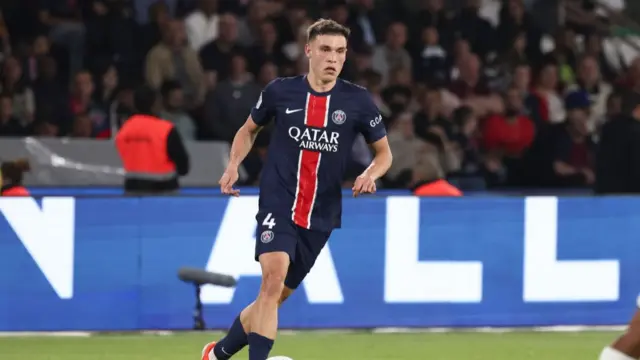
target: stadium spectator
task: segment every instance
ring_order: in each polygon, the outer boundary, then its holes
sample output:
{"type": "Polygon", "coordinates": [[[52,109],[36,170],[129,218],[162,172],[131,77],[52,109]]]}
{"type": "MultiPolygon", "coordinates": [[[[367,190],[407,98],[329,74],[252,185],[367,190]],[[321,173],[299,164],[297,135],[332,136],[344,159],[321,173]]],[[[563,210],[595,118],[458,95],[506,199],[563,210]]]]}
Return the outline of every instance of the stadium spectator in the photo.
{"type": "Polygon", "coordinates": [[[566,114],[562,98],[557,90],[558,84],[558,68],[556,64],[552,62],[546,62],[540,68],[538,72],[536,81],[528,100],[528,108],[531,113],[531,117],[537,125],[548,123],[559,123],[565,120],[566,114]]]}
{"type": "Polygon", "coordinates": [[[180,83],[176,81],[166,81],[161,88],[161,93],[163,101],[163,111],[160,112],[160,117],[165,120],[171,122],[184,141],[190,141],[195,140],[196,132],[194,121],[189,114],[185,111],[184,104],[184,94],[180,83]]]}
{"type": "Polygon", "coordinates": [[[112,134],[116,134],[118,130],[127,119],[134,115],[135,111],[134,100],[134,85],[130,83],[125,83],[120,85],[115,98],[112,104],[110,118],[112,130],[112,134]]]}
{"type": "Polygon", "coordinates": [[[217,39],[205,45],[200,52],[200,56],[204,70],[207,72],[207,76],[215,78],[217,82],[226,80],[230,73],[231,61],[232,56],[237,53],[244,53],[245,49],[238,43],[238,21],[234,14],[227,13],[220,16],[220,22],[219,35],[217,39]]]}
{"type": "Polygon", "coordinates": [[[171,18],[170,11],[165,1],[157,0],[148,8],[148,22],[141,26],[140,30],[139,41],[143,54],[148,54],[150,50],[162,40],[162,31],[169,26],[171,18]]]}
{"type": "Polygon", "coordinates": [[[35,110],[35,100],[33,92],[24,76],[22,65],[16,57],[9,57],[5,59],[3,69],[3,78],[1,91],[12,94],[13,104],[13,114],[22,124],[29,124],[34,120],[35,110]]]}
{"type": "Polygon", "coordinates": [[[380,74],[369,68],[368,68],[359,75],[360,79],[358,83],[368,89],[372,96],[374,102],[381,112],[384,115],[388,117],[399,114],[408,108],[412,96],[411,92],[403,91],[399,89],[383,89],[381,82],[382,82],[382,78],[380,74]]]}
{"type": "Polygon", "coordinates": [[[36,81],[39,75],[38,68],[40,62],[44,57],[49,56],[50,48],[50,44],[48,39],[46,36],[40,35],[33,40],[32,44],[25,49],[23,56],[24,59],[22,63],[27,81],[31,82],[36,81]]]}
{"type": "Polygon", "coordinates": [[[217,12],[217,0],[198,0],[198,8],[185,18],[185,24],[188,40],[190,45],[193,50],[198,51],[206,44],[214,40],[218,37],[219,23],[220,18],[217,12]]]}
{"type": "MultiPolygon", "coordinates": [[[[483,173],[482,155],[481,154],[478,140],[479,128],[478,120],[470,107],[462,106],[456,109],[451,116],[451,120],[455,127],[456,131],[451,140],[454,147],[459,153],[461,165],[459,171],[451,173],[452,176],[458,179],[459,182],[469,179],[478,179],[482,177],[483,173]]],[[[481,179],[479,183],[485,183],[481,179]]]]}
{"type": "Polygon", "coordinates": [[[247,57],[248,57],[250,64],[250,70],[252,73],[257,75],[262,65],[267,62],[271,62],[279,67],[285,65],[288,61],[284,54],[278,46],[278,37],[275,22],[266,20],[260,24],[260,32],[255,45],[249,48],[247,57]]]}
{"type": "Polygon", "coordinates": [[[603,125],[596,162],[596,180],[595,193],[600,194],[640,194],[640,169],[637,165],[640,161],[640,94],[636,92],[628,92],[621,99],[620,115],[614,117],[603,125]]]}
{"type": "Polygon", "coordinates": [[[622,111],[622,94],[619,92],[612,92],[607,100],[606,109],[605,119],[604,121],[605,123],[620,116],[622,111]]]}
{"type": "MultiPolygon", "coordinates": [[[[304,2],[294,1],[294,2],[287,4],[275,2],[270,2],[270,6],[272,6],[273,18],[277,25],[279,37],[279,47],[287,46],[291,44],[296,44],[299,40],[300,31],[303,26],[309,23],[308,13],[304,2]],[[277,6],[286,6],[278,12],[277,6]]],[[[298,54],[291,54],[290,60],[295,60],[298,54]]]]}
{"type": "Polygon", "coordinates": [[[105,112],[110,114],[112,110],[111,108],[117,94],[119,82],[119,76],[117,68],[112,64],[107,67],[100,73],[99,82],[95,98],[97,105],[101,107],[105,112]]]}
{"type": "Polygon", "coordinates": [[[447,53],[440,44],[439,39],[439,35],[436,27],[427,27],[422,30],[422,48],[419,49],[419,53],[414,58],[414,79],[417,81],[425,81],[434,78],[443,81],[448,78],[447,53]]]}
{"type": "Polygon", "coordinates": [[[16,137],[28,135],[28,128],[14,115],[13,104],[13,97],[7,93],[2,93],[0,96],[0,136],[7,136],[16,137]]]}
{"type": "MultiPolygon", "coordinates": [[[[598,32],[593,32],[588,34],[584,41],[584,54],[595,58],[599,67],[600,72],[605,80],[610,83],[616,80],[619,75],[618,70],[610,61],[605,54],[603,47],[603,38],[598,32]]],[[[618,60],[623,63],[623,59],[619,58],[618,60]]]]}
{"type": "Polygon", "coordinates": [[[19,159],[13,161],[3,162],[0,166],[0,173],[1,177],[0,186],[0,196],[30,196],[29,192],[23,185],[23,177],[25,173],[30,171],[30,165],[28,159],[19,159]]]}
{"type": "Polygon", "coordinates": [[[512,87],[507,92],[505,97],[506,107],[506,112],[503,114],[496,114],[489,117],[484,123],[482,132],[483,134],[483,145],[486,152],[498,154],[505,157],[520,157],[529,148],[533,141],[535,133],[535,127],[533,123],[524,113],[523,99],[516,88],[512,87]]]}
{"type": "MultiPolygon", "coordinates": [[[[87,71],[80,71],[75,77],[69,105],[70,111],[74,117],[80,114],[87,114],[91,118],[92,126],[92,137],[105,139],[111,137],[111,128],[108,116],[104,110],[95,100],[95,85],[92,74],[87,71]]],[[[64,132],[68,131],[67,124],[61,124],[60,130],[64,132]]]]}
{"type": "Polygon", "coordinates": [[[588,127],[588,119],[591,104],[587,93],[580,91],[568,94],[566,99],[567,119],[566,124],[558,124],[553,127],[550,135],[551,163],[553,171],[552,185],[556,187],[580,187],[593,185],[595,181],[594,170],[595,161],[594,144],[591,138],[591,133],[588,127]]]}
{"type": "Polygon", "coordinates": [[[468,56],[460,57],[457,62],[457,68],[459,72],[459,77],[451,83],[449,90],[459,98],[463,100],[477,97],[481,97],[489,95],[490,91],[486,83],[482,77],[482,64],[480,58],[476,55],[472,54],[468,56]]]}
{"type": "MultiPolygon", "coordinates": [[[[267,11],[268,5],[265,0],[253,0],[248,6],[246,18],[241,19],[238,25],[238,43],[244,47],[250,47],[256,44],[258,38],[259,38],[262,31],[262,23],[268,20],[269,12],[267,11]]],[[[282,44],[278,42],[278,46],[279,48],[282,44]]]]}
{"type": "Polygon", "coordinates": [[[489,21],[485,19],[479,14],[480,6],[480,0],[465,0],[465,4],[463,8],[458,14],[455,20],[457,30],[459,30],[461,37],[468,40],[473,51],[482,59],[488,59],[486,57],[497,50],[495,35],[495,30],[489,21]]]}
{"type": "Polygon", "coordinates": [[[258,85],[263,88],[272,81],[278,77],[278,66],[274,63],[270,62],[266,62],[261,65],[257,78],[258,85]]]}
{"type": "Polygon", "coordinates": [[[579,50],[577,48],[575,32],[570,28],[566,27],[559,30],[555,37],[554,48],[548,55],[547,57],[553,60],[557,67],[559,83],[557,84],[561,87],[571,84],[575,81],[575,71],[579,54],[579,50]]]}
{"type": "Polygon", "coordinates": [[[640,56],[633,59],[630,63],[627,70],[617,81],[617,85],[621,88],[628,90],[633,90],[640,89],[640,56]]]}
{"type": "Polygon", "coordinates": [[[506,49],[503,56],[503,60],[504,64],[508,69],[512,71],[518,64],[528,63],[529,57],[526,52],[527,44],[527,36],[526,32],[519,32],[512,36],[510,43],[506,45],[506,49]]]}
{"type": "Polygon", "coordinates": [[[174,19],[168,22],[163,30],[163,40],[151,49],[148,54],[146,60],[146,82],[155,89],[159,89],[163,82],[169,80],[175,80],[179,81],[183,88],[188,108],[194,108],[201,105],[204,98],[206,82],[205,82],[203,69],[199,60],[197,53],[186,44],[186,38],[184,24],[182,21],[174,19]]]}
{"type": "Polygon", "coordinates": [[[11,40],[8,28],[4,18],[4,14],[0,10],[0,53],[5,54],[9,54],[11,51],[11,40]]]}
{"type": "Polygon", "coordinates": [[[69,95],[65,86],[58,76],[58,69],[56,61],[52,56],[43,56],[38,63],[38,77],[33,83],[33,87],[36,104],[36,122],[50,122],[54,124],[66,124],[66,119],[71,117],[69,106],[69,95]]]}
{"type": "Polygon", "coordinates": [[[420,103],[420,108],[416,113],[413,121],[415,134],[420,138],[424,140],[428,139],[430,131],[435,127],[440,128],[443,132],[449,136],[451,136],[453,132],[452,124],[442,113],[442,96],[439,88],[435,87],[430,87],[423,92],[420,103]]]}
{"type": "MultiPolygon", "coordinates": [[[[531,68],[529,64],[525,62],[522,62],[515,65],[512,69],[512,87],[514,87],[518,90],[520,94],[525,100],[529,97],[531,88],[531,68]]],[[[531,111],[528,108],[527,111],[531,111]]]]}
{"type": "Polygon", "coordinates": [[[364,45],[360,47],[354,47],[351,56],[352,61],[353,59],[353,65],[359,74],[356,76],[360,78],[364,75],[362,75],[365,71],[372,70],[372,62],[373,48],[367,45],[364,45]]]}
{"type": "MultiPolygon", "coordinates": [[[[349,17],[349,9],[347,3],[347,1],[343,0],[331,0],[327,2],[326,7],[328,17],[335,21],[344,26],[348,26],[347,21],[348,23],[349,17]]],[[[354,44],[349,44],[352,46],[354,44]]]]}
{"type": "Polygon", "coordinates": [[[460,155],[456,148],[449,140],[441,127],[435,127],[424,137],[424,145],[421,150],[420,155],[417,159],[417,164],[413,173],[413,177],[409,187],[414,187],[419,183],[435,181],[446,178],[448,174],[455,173],[460,170],[461,162],[460,155]]]}
{"type": "Polygon", "coordinates": [[[91,121],[91,117],[86,113],[78,113],[73,120],[73,124],[70,136],[73,138],[83,138],[87,139],[93,137],[93,126],[91,121]]]}
{"type": "MultiPolygon", "coordinates": [[[[306,28],[311,23],[306,23],[298,28],[297,40],[286,44],[283,48],[284,54],[291,63],[291,65],[285,65],[283,68],[283,76],[293,76],[308,73],[308,59],[304,53],[307,37],[306,28]]],[[[343,69],[342,75],[348,74],[349,68],[348,62],[345,62],[343,69]]]]}
{"type": "Polygon", "coordinates": [[[391,187],[407,187],[412,181],[413,177],[413,173],[418,164],[418,160],[422,151],[425,147],[424,142],[417,137],[413,128],[412,113],[405,112],[397,115],[393,121],[388,134],[389,144],[395,159],[388,173],[387,179],[391,187]]]}
{"type": "Polygon", "coordinates": [[[374,47],[384,38],[383,31],[388,21],[383,9],[375,6],[375,0],[356,0],[352,2],[352,7],[349,16],[348,25],[351,30],[350,42],[352,47],[356,48],[369,47],[374,47]]]}
{"type": "Polygon", "coordinates": [[[248,71],[246,58],[241,54],[234,54],[231,59],[231,70],[229,79],[222,82],[217,86],[215,90],[208,95],[205,109],[206,117],[206,125],[211,135],[216,139],[231,142],[238,129],[246,122],[247,115],[256,102],[260,94],[261,88],[253,81],[253,77],[248,71]]]}
{"type": "Polygon", "coordinates": [[[137,76],[141,72],[140,63],[141,57],[138,51],[137,26],[134,16],[133,1],[112,0],[108,1],[102,0],[82,1],[86,30],[85,51],[92,56],[86,56],[85,67],[94,73],[106,68],[108,64],[116,62],[121,72],[128,72],[128,75],[137,76]]]}
{"type": "Polygon", "coordinates": [[[422,6],[413,19],[414,32],[420,32],[423,28],[434,27],[440,35],[441,44],[446,49],[451,49],[454,42],[452,35],[454,32],[454,14],[445,10],[444,7],[444,0],[427,0],[422,2],[422,6]]]}
{"type": "Polygon", "coordinates": [[[589,127],[592,131],[600,127],[604,122],[607,109],[607,102],[609,97],[613,90],[611,86],[601,78],[600,70],[597,59],[592,56],[586,55],[579,60],[577,72],[577,82],[573,85],[568,87],[569,92],[581,90],[587,92],[590,96],[590,100],[592,104],[590,110],[589,127]]]}
{"type": "Polygon", "coordinates": [[[389,25],[386,35],[385,43],[374,48],[372,59],[372,68],[382,75],[382,84],[386,85],[388,81],[390,70],[398,68],[412,69],[412,59],[405,47],[407,42],[407,29],[406,25],[400,22],[395,22],[389,25]]]}
{"type": "Polygon", "coordinates": [[[72,76],[81,70],[84,66],[85,34],[85,27],[82,16],[82,7],[84,4],[79,1],[52,0],[44,2],[39,11],[38,16],[40,23],[49,31],[49,35],[53,42],[61,45],[68,49],[69,57],[69,74],[72,76]]]}

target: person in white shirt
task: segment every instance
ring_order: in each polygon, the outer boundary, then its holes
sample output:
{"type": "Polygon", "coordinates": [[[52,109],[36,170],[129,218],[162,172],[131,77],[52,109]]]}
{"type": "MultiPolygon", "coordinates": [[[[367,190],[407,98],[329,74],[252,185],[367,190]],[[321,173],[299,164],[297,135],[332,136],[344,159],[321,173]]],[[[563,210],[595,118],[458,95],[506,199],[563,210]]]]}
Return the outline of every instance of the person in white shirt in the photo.
{"type": "Polygon", "coordinates": [[[193,50],[198,51],[206,44],[217,39],[218,36],[219,18],[217,11],[218,0],[199,0],[199,6],[195,11],[186,17],[185,22],[189,44],[193,50]]]}
{"type": "Polygon", "coordinates": [[[588,125],[591,130],[597,130],[606,120],[607,105],[608,99],[613,90],[612,86],[606,82],[602,80],[598,60],[592,56],[588,55],[581,58],[578,65],[577,78],[577,82],[567,88],[567,93],[578,90],[582,90],[588,93],[592,104],[590,116],[588,125]]]}

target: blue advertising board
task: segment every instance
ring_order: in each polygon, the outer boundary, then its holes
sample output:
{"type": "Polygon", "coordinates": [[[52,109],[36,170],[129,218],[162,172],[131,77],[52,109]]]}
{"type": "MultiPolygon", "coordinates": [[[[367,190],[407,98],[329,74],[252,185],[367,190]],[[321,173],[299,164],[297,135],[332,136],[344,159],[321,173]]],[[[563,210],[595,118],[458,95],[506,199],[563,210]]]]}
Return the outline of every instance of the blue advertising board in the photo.
{"type": "MultiPolygon", "coordinates": [[[[452,327],[575,325],[625,324],[633,311],[640,288],[640,240],[640,198],[563,198],[549,197],[503,198],[420,199],[409,196],[345,199],[343,229],[336,230],[305,282],[281,309],[280,325],[284,328],[452,327]]],[[[256,296],[260,281],[260,267],[253,259],[257,196],[243,196],[238,198],[208,197],[138,198],[83,198],[61,197],[0,199],[0,331],[179,329],[192,327],[193,287],[178,280],[176,273],[181,266],[194,266],[232,275],[239,280],[234,290],[208,286],[202,292],[207,325],[212,328],[226,328],[240,310],[256,296]]]]}

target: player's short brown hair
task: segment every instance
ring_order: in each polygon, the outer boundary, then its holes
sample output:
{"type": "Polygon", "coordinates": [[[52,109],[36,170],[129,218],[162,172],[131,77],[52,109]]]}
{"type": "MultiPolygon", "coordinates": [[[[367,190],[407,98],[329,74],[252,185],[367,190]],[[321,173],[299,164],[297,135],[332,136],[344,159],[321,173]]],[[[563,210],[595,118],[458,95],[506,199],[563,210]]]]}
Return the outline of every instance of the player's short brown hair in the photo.
{"type": "Polygon", "coordinates": [[[311,41],[320,35],[339,35],[343,36],[348,40],[350,33],[350,29],[344,26],[333,20],[329,19],[320,19],[315,22],[308,27],[307,32],[307,42],[311,41]]]}

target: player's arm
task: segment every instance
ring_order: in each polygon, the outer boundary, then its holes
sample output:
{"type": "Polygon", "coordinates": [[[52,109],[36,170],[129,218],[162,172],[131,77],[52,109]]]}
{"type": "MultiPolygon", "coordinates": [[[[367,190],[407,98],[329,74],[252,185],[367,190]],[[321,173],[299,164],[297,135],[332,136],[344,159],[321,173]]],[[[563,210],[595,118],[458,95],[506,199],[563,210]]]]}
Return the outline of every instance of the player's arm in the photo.
{"type": "Polygon", "coordinates": [[[252,115],[249,115],[246,121],[237,132],[235,135],[231,146],[229,162],[228,166],[238,168],[242,162],[246,157],[252,148],[256,138],[262,127],[254,121],[252,115]]]}
{"type": "Polygon", "coordinates": [[[274,85],[278,80],[278,78],[267,85],[260,95],[259,99],[245,123],[237,132],[232,143],[230,152],[229,163],[225,172],[219,182],[222,192],[226,194],[237,196],[239,195],[239,191],[232,188],[235,183],[238,179],[238,168],[251,150],[257,136],[260,131],[273,117],[275,112],[274,85]]]}
{"type": "Polygon", "coordinates": [[[371,144],[372,147],[375,153],[373,160],[369,167],[367,168],[363,174],[364,175],[371,177],[373,181],[375,181],[384,176],[389,169],[392,163],[393,158],[387,137],[385,136],[371,144]]]}
{"type": "Polygon", "coordinates": [[[375,153],[374,159],[368,168],[357,178],[353,188],[353,195],[357,196],[361,193],[372,193],[376,191],[375,181],[385,175],[392,163],[393,158],[388,141],[385,127],[378,109],[368,93],[365,93],[364,99],[361,105],[364,111],[362,116],[358,123],[360,132],[363,134],[367,142],[372,146],[375,153]]]}
{"type": "Polygon", "coordinates": [[[270,122],[274,115],[275,111],[275,88],[279,80],[279,78],[269,83],[263,90],[245,123],[237,132],[232,143],[230,154],[229,166],[238,167],[246,157],[252,148],[256,138],[261,129],[270,122]]]}

